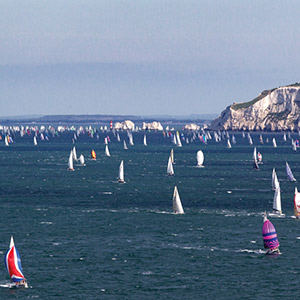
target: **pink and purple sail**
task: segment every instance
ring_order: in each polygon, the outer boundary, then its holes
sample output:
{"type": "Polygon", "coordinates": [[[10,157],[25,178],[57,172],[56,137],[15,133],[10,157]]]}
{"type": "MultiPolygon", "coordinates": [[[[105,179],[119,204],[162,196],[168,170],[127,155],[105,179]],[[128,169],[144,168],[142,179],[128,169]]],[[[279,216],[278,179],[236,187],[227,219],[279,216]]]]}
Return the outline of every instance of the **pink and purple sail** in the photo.
{"type": "Polygon", "coordinates": [[[263,227],[262,231],[264,243],[264,247],[268,249],[274,249],[279,247],[279,243],[274,225],[268,220],[266,220],[263,225],[263,227]]]}

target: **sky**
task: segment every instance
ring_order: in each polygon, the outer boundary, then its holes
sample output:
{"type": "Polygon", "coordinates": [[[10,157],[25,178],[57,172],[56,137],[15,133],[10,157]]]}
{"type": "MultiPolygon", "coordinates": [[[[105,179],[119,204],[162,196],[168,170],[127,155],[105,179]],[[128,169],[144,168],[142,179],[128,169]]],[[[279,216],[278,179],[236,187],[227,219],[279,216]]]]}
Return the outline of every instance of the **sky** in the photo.
{"type": "Polygon", "coordinates": [[[264,90],[300,81],[300,38],[300,0],[260,0],[120,0],[1,0],[0,5],[0,116],[71,114],[166,115],[217,114],[234,102],[250,101],[264,90]]]}

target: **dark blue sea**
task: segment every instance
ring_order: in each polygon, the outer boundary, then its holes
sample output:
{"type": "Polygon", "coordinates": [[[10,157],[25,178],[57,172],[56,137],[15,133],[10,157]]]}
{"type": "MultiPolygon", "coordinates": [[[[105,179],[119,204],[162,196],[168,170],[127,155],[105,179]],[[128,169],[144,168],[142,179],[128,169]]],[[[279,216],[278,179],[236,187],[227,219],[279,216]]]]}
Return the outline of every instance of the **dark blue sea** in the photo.
{"type": "MultiPolygon", "coordinates": [[[[198,139],[180,148],[173,145],[171,139],[158,132],[147,132],[148,147],[143,145],[144,132],[133,132],[134,144],[127,151],[111,132],[99,133],[99,138],[82,135],[72,144],[73,131],[49,137],[49,141],[38,140],[38,146],[33,146],[33,135],[21,138],[17,132],[14,136],[14,142],[7,148],[2,140],[0,144],[0,240],[0,284],[10,281],[4,265],[4,258],[12,234],[21,257],[23,270],[29,285],[28,289],[18,289],[0,288],[0,299],[201,299],[298,299],[300,295],[299,285],[300,279],[300,222],[293,217],[293,202],[295,183],[287,181],[285,162],[289,163],[295,177],[300,180],[300,151],[292,151],[291,139],[284,141],[282,133],[263,133],[264,144],[259,143],[259,133],[252,133],[253,145],[239,133],[234,133],[237,143],[228,150],[225,139],[218,143],[211,139],[206,146],[198,139]],[[271,212],[274,193],[271,189],[271,175],[274,167],[280,182],[283,212],[286,218],[270,218],[277,231],[282,255],[266,257],[262,239],[263,211],[271,212]],[[68,171],[68,156],[74,144],[78,155],[84,154],[87,166],[81,166],[75,161],[75,172],[68,171]],[[175,184],[177,185],[185,215],[172,214],[172,197],[175,184]],[[263,163],[258,171],[253,169],[253,147],[263,154],[263,163]],[[173,177],[167,176],[166,171],[169,154],[173,147],[175,160],[173,177]],[[124,160],[125,184],[117,183],[120,160],[124,160]],[[204,153],[204,168],[196,168],[196,152],[201,149],[204,153]],[[111,140],[109,146],[111,157],[105,156],[103,139],[108,134],[111,140]],[[97,161],[91,160],[90,155],[92,148],[97,152],[97,161]],[[276,137],[278,147],[274,149],[270,140],[276,137]]],[[[120,132],[121,140],[129,141],[126,132],[120,132]]],[[[292,133],[292,138],[299,139],[298,133],[292,133]]],[[[185,132],[185,137],[193,137],[185,132]]]]}

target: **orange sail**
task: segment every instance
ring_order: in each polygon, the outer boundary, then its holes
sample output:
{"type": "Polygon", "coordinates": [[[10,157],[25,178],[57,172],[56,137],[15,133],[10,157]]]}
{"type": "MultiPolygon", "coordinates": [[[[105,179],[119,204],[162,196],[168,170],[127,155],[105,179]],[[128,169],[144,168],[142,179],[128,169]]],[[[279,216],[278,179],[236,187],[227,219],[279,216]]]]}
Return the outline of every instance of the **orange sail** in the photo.
{"type": "Polygon", "coordinates": [[[96,152],[93,150],[92,149],[91,154],[92,159],[96,160],[96,152]]]}

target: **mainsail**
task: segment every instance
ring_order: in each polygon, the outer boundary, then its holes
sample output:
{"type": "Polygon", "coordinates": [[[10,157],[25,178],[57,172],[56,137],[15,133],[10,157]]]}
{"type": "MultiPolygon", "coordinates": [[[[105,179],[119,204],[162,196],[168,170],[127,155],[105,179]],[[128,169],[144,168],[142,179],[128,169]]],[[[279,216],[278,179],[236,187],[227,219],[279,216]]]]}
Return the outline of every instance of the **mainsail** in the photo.
{"type": "Polygon", "coordinates": [[[70,171],[74,171],[73,162],[73,152],[71,149],[68,162],[68,168],[70,171]]]}
{"type": "Polygon", "coordinates": [[[144,136],[143,142],[144,146],[147,146],[147,142],[146,133],[144,136]]]}
{"type": "Polygon", "coordinates": [[[275,190],[279,187],[279,183],[275,169],[273,167],[272,176],[272,189],[275,190]]]}
{"type": "Polygon", "coordinates": [[[93,149],[91,152],[91,156],[93,160],[96,160],[96,153],[93,149]]]}
{"type": "Polygon", "coordinates": [[[23,280],[25,280],[25,278],[22,271],[20,255],[16,247],[15,248],[13,237],[11,237],[10,246],[5,256],[5,265],[10,277],[12,281],[17,283],[23,280]]]}
{"type": "Polygon", "coordinates": [[[119,176],[118,180],[120,183],[124,183],[125,182],[124,177],[124,165],[123,160],[122,160],[119,167],[119,176]]]}
{"type": "Polygon", "coordinates": [[[76,148],[74,145],[73,150],[73,159],[77,161],[78,160],[77,155],[76,148]]]}
{"type": "Polygon", "coordinates": [[[204,158],[204,154],[203,154],[202,150],[199,150],[197,153],[197,166],[202,167],[203,167],[204,158]]]}
{"type": "Polygon", "coordinates": [[[276,148],[277,146],[276,139],[274,138],[272,139],[273,147],[276,148]]]}
{"type": "Polygon", "coordinates": [[[279,243],[276,231],[274,226],[268,219],[264,221],[262,232],[264,244],[264,247],[267,249],[275,249],[279,247],[279,243]]]}
{"type": "Polygon", "coordinates": [[[106,156],[110,156],[109,157],[111,156],[109,150],[107,143],[105,147],[105,152],[106,156]]]}
{"type": "Polygon", "coordinates": [[[294,213],[297,218],[300,218],[300,193],[298,191],[296,186],[295,188],[294,203],[294,213]]]}
{"type": "Polygon", "coordinates": [[[273,211],[276,213],[282,214],[281,201],[281,197],[280,186],[278,186],[275,191],[274,195],[273,204],[273,211]]]}
{"type": "Polygon", "coordinates": [[[174,171],[172,161],[171,156],[169,156],[167,168],[167,174],[171,176],[175,175],[174,174],[174,171]]]}
{"type": "Polygon", "coordinates": [[[179,133],[177,130],[176,135],[177,141],[177,145],[178,147],[182,147],[182,145],[179,133]]]}
{"type": "Polygon", "coordinates": [[[85,160],[83,155],[81,154],[79,158],[79,160],[81,164],[81,165],[85,165],[85,160]]]}
{"type": "Polygon", "coordinates": [[[295,177],[294,177],[290,167],[286,161],[286,169],[287,175],[290,181],[296,181],[295,177]]]}
{"type": "Polygon", "coordinates": [[[184,212],[181,202],[177,188],[177,186],[175,186],[173,196],[173,212],[176,214],[184,214],[184,212]]]}

